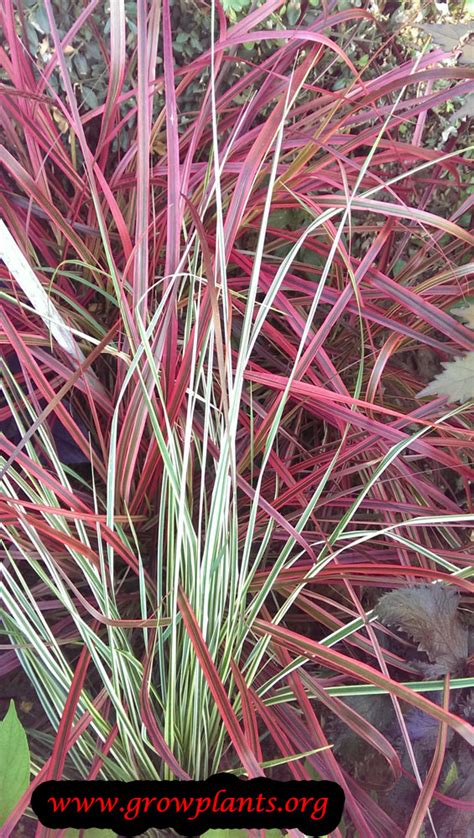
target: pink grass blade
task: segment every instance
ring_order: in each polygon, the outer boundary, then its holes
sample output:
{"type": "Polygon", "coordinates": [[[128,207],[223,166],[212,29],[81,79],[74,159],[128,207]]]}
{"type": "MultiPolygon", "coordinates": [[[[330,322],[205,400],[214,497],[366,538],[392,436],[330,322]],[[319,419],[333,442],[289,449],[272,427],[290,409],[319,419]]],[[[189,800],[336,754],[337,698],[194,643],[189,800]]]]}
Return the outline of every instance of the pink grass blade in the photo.
{"type": "Polygon", "coordinates": [[[70,690],[65,703],[62,717],[58,729],[45,780],[63,780],[63,773],[68,751],[67,745],[83,688],[91,658],[90,654],[86,646],[83,646],[74,670],[74,674],[70,690]]]}
{"type": "Polygon", "coordinates": [[[187,780],[191,779],[187,773],[178,762],[168,746],[158,725],[155,714],[152,708],[150,700],[150,687],[154,655],[156,636],[156,631],[153,629],[149,636],[149,651],[147,655],[143,675],[143,681],[140,696],[140,704],[143,721],[151,741],[157,753],[178,779],[183,780],[187,780]]]}
{"type": "Polygon", "coordinates": [[[248,741],[243,734],[231,704],[226,690],[220,678],[217,668],[210,655],[195,616],[183,591],[180,589],[178,596],[178,603],[183,620],[201,666],[210,690],[219,709],[223,723],[227,730],[236,751],[242,764],[250,778],[265,776],[248,741]]]}

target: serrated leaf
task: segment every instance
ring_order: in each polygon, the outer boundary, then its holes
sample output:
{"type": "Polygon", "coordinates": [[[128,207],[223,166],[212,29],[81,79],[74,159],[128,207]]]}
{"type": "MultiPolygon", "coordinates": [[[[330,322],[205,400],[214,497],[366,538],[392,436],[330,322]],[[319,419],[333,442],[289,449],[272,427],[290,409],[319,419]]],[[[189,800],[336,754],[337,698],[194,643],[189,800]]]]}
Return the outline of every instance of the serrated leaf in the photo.
{"type": "MultiPolygon", "coordinates": [[[[474,329],[474,303],[470,302],[467,306],[457,307],[451,310],[453,314],[464,321],[470,328],[474,329]]],[[[473,97],[473,109],[474,107],[474,95],[473,97]]],[[[474,110],[473,113],[474,116],[474,110]]]]}
{"type": "Polygon", "coordinates": [[[434,42],[442,49],[453,51],[460,48],[462,41],[470,35],[474,30],[474,24],[470,23],[444,23],[442,24],[419,24],[419,28],[431,36],[434,42]]]}
{"type": "Polygon", "coordinates": [[[417,397],[422,397],[430,395],[442,396],[446,396],[449,402],[457,402],[464,403],[474,398],[474,351],[449,362],[443,363],[444,371],[437,375],[430,384],[417,394],[417,397]]]}
{"type": "Polygon", "coordinates": [[[11,700],[8,711],[0,723],[0,826],[5,823],[20,798],[28,788],[30,775],[30,756],[26,733],[18,718],[13,700],[11,700]]]}
{"type": "Polygon", "coordinates": [[[460,53],[459,60],[459,64],[469,65],[474,63],[474,44],[472,38],[474,35],[474,22],[468,23],[456,23],[428,24],[418,25],[421,29],[431,36],[434,42],[443,49],[460,53]]]}
{"type": "Polygon", "coordinates": [[[459,595],[454,588],[449,588],[440,583],[427,585],[422,585],[388,593],[381,598],[376,609],[377,615],[384,624],[397,626],[416,642],[420,651],[425,651],[430,660],[436,664],[440,673],[455,672],[468,656],[468,635],[466,627],[460,622],[458,614],[459,595]]]}

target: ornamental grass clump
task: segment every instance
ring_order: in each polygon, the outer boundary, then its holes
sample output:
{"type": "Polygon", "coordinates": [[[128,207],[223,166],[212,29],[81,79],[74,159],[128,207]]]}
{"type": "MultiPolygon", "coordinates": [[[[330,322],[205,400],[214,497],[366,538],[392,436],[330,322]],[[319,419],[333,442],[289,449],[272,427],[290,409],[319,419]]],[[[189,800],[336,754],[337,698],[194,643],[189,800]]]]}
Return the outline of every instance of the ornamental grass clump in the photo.
{"type": "Polygon", "coordinates": [[[270,56],[229,76],[228,63],[239,69],[241,45],[269,38],[260,26],[282,3],[268,0],[230,28],[220,4],[212,2],[212,48],[185,66],[175,67],[169,4],[137,3],[137,50],[129,51],[122,0],[110,4],[110,38],[93,29],[107,62],[104,103],[88,111],[78,100],[65,61],[99,4],[90,2],[69,31],[59,34],[52,0],[43,0],[50,28],[51,58],[44,64],[33,60],[24,37],[21,6],[7,0],[2,7],[0,170],[0,334],[3,398],[0,408],[3,677],[23,670],[38,708],[39,729],[28,731],[34,776],[3,827],[14,833],[35,784],[45,779],[202,779],[218,771],[339,782],[347,800],[340,835],[401,836],[433,824],[432,802],[441,805],[437,828],[464,807],[463,792],[451,795],[448,783],[461,777],[465,749],[473,742],[466,690],[474,685],[462,653],[456,672],[421,671],[414,638],[382,623],[375,607],[383,594],[436,582],[455,592],[461,618],[472,590],[470,563],[472,404],[428,388],[446,364],[472,351],[472,327],[457,315],[472,293],[472,190],[466,186],[472,158],[463,127],[435,149],[424,144],[432,110],[473,91],[474,70],[427,43],[422,53],[386,71],[376,52],[361,72],[347,53],[355,34],[374,24],[366,9],[326,10],[311,26],[270,32],[276,44],[270,56]],[[377,727],[356,706],[366,695],[383,702],[391,724],[377,727]],[[207,74],[209,82],[201,101],[181,121],[181,103],[189,86],[207,74]],[[413,725],[421,718],[436,735],[423,757],[413,725]],[[336,745],[347,732],[358,742],[352,761],[336,745]],[[334,90],[334,66],[348,82],[334,90]]]}

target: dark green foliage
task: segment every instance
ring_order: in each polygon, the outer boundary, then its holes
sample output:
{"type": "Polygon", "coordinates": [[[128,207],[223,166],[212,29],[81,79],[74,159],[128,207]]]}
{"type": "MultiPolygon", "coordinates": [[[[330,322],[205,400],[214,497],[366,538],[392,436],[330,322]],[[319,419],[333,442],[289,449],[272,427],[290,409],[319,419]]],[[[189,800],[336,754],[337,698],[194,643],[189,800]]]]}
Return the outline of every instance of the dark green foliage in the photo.
{"type": "Polygon", "coordinates": [[[433,666],[429,667],[430,675],[437,676],[450,672],[455,673],[461,669],[468,655],[468,636],[466,627],[460,622],[458,609],[459,595],[456,591],[441,584],[437,583],[430,585],[422,585],[407,589],[390,592],[381,598],[377,607],[378,616],[386,625],[395,625],[411,637],[418,645],[418,649],[425,652],[433,666]]]}

